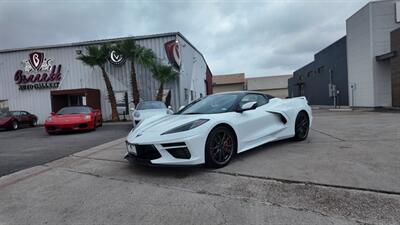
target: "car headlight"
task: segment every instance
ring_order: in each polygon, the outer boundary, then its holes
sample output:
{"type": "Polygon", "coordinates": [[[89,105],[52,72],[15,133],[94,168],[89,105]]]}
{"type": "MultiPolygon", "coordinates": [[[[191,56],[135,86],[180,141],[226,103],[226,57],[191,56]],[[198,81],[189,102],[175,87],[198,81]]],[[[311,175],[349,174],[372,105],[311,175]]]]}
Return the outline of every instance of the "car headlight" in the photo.
{"type": "Polygon", "coordinates": [[[52,121],[52,117],[48,117],[46,120],[46,121],[51,122],[52,121]]]}
{"type": "Polygon", "coordinates": [[[161,135],[175,133],[186,131],[193,129],[209,121],[209,119],[199,119],[194,121],[193,121],[182,125],[167,131],[161,134],[161,135]]]}
{"type": "Polygon", "coordinates": [[[91,118],[91,116],[89,115],[87,115],[83,118],[86,120],[90,120],[91,118]]]}
{"type": "Polygon", "coordinates": [[[135,113],[134,111],[134,117],[140,117],[140,113],[136,111],[135,113]]]}

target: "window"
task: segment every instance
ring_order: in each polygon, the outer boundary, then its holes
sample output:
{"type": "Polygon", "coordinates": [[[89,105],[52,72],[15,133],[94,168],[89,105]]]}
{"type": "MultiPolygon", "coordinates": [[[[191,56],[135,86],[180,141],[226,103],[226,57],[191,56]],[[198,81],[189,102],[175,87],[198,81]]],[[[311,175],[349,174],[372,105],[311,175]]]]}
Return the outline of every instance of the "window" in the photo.
{"type": "Polygon", "coordinates": [[[189,100],[188,88],[187,90],[185,87],[184,92],[185,101],[189,100]]]}
{"type": "Polygon", "coordinates": [[[227,94],[222,94],[210,95],[206,97],[203,99],[199,99],[194,101],[186,107],[177,113],[178,114],[207,114],[222,113],[229,112],[231,111],[234,104],[238,98],[239,94],[234,93],[231,93],[227,94]]]}
{"type": "Polygon", "coordinates": [[[265,97],[265,96],[258,94],[247,94],[240,100],[239,105],[241,107],[245,104],[249,102],[257,102],[257,106],[261,106],[267,103],[268,101],[265,97]]]}
{"type": "Polygon", "coordinates": [[[21,112],[19,111],[10,111],[10,114],[14,116],[20,116],[21,114],[21,112]]]}
{"type": "Polygon", "coordinates": [[[7,112],[9,109],[8,104],[8,100],[0,100],[0,112],[7,112]]]}
{"type": "Polygon", "coordinates": [[[318,71],[319,74],[323,72],[324,68],[324,66],[320,66],[317,71],[318,71]]]}
{"type": "Polygon", "coordinates": [[[163,102],[159,101],[145,101],[140,103],[139,103],[136,109],[139,110],[158,109],[163,109],[167,108],[165,104],[163,102]]]}

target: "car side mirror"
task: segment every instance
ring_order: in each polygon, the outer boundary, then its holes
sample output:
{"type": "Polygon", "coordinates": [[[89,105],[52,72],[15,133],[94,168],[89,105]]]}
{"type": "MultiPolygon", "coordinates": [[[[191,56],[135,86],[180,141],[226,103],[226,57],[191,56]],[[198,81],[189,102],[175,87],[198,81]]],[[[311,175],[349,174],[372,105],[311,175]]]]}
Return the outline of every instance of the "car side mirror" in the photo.
{"type": "Polygon", "coordinates": [[[247,103],[246,103],[239,108],[240,109],[236,111],[240,112],[245,112],[243,111],[253,110],[257,108],[257,102],[249,102],[247,103]]]}
{"type": "Polygon", "coordinates": [[[179,110],[179,111],[183,109],[185,106],[186,105],[184,105],[180,107],[179,110]]]}
{"type": "Polygon", "coordinates": [[[51,116],[55,116],[57,114],[55,112],[51,112],[51,116]]]}

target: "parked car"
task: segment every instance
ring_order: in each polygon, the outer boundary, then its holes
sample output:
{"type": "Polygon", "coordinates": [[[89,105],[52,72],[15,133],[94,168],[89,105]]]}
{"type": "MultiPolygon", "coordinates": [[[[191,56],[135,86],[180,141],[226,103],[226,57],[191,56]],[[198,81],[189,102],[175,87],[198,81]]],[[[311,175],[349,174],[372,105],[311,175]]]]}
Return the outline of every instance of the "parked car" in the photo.
{"type": "Polygon", "coordinates": [[[163,102],[159,101],[143,101],[138,104],[136,108],[131,110],[132,112],[132,116],[133,126],[135,126],[140,123],[139,122],[143,120],[154,116],[161,115],[173,114],[173,112],[170,106],[168,108],[163,102]]]}
{"type": "Polygon", "coordinates": [[[194,101],[173,115],[169,115],[161,117],[154,117],[146,119],[130,132],[127,138],[127,153],[125,157],[128,161],[157,165],[192,165],[205,164],[211,167],[222,167],[228,164],[235,153],[239,153],[249,150],[266,143],[283,139],[291,138],[297,141],[306,140],[312,120],[312,112],[305,97],[300,97],[288,99],[281,99],[258,92],[241,91],[215,94],[194,101]]]}
{"type": "Polygon", "coordinates": [[[30,113],[26,111],[10,111],[6,112],[0,112],[0,128],[7,129],[15,130],[20,128],[24,126],[24,125],[28,125],[33,127],[37,125],[37,120],[38,120],[37,116],[30,113]]]}
{"type": "Polygon", "coordinates": [[[96,109],[86,106],[73,106],[71,107],[67,107],[63,108],[56,113],[52,113],[46,120],[44,125],[45,129],[48,134],[53,134],[66,131],[80,131],[95,130],[97,127],[102,126],[102,115],[100,110],[96,109]]]}

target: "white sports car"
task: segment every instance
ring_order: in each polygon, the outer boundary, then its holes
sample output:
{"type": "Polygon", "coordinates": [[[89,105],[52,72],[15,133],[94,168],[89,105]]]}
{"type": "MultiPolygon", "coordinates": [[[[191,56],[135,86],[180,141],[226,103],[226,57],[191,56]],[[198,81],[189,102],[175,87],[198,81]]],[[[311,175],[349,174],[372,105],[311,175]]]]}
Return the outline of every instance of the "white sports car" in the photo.
{"type": "Polygon", "coordinates": [[[162,115],[173,114],[173,112],[169,106],[167,109],[167,107],[163,102],[159,101],[143,101],[138,104],[136,108],[132,110],[132,116],[133,126],[135,127],[139,122],[143,120],[151,117],[154,116],[162,115]]]}
{"type": "Polygon", "coordinates": [[[269,142],[290,138],[301,141],[307,138],[312,119],[312,113],[305,97],[286,99],[277,98],[257,92],[242,91],[214,94],[194,101],[173,115],[158,116],[147,119],[141,123],[129,133],[126,143],[127,149],[126,159],[133,162],[155,165],[192,165],[205,164],[211,167],[222,167],[228,164],[234,154],[243,152],[269,142]]]}

